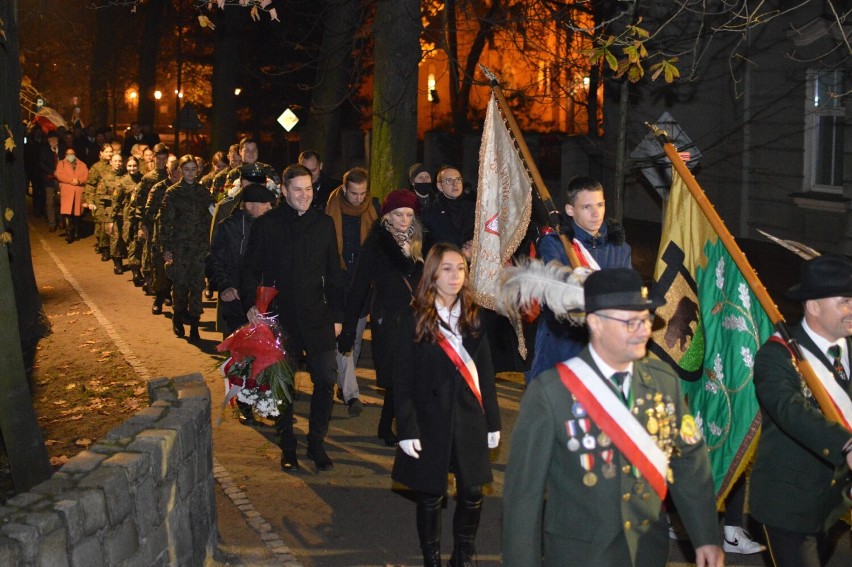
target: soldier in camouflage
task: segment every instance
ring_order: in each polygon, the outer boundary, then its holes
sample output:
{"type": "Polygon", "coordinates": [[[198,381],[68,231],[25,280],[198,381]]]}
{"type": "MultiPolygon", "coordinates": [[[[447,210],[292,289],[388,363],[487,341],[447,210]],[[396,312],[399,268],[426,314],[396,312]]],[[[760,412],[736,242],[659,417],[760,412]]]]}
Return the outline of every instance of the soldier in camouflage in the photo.
{"type": "Polygon", "coordinates": [[[167,162],[168,178],[154,185],[149,192],[143,215],[151,227],[150,240],[150,247],[151,277],[149,285],[149,291],[154,293],[155,297],[152,306],[152,314],[161,314],[163,304],[171,305],[170,291],[171,283],[166,274],[160,239],[160,228],[158,218],[164,196],[168,188],[180,180],[181,174],[176,156],[169,155],[167,162]]]}
{"type": "Polygon", "coordinates": [[[85,187],[83,208],[88,208],[95,222],[95,249],[96,253],[100,253],[104,261],[108,260],[108,237],[104,239],[102,223],[97,221],[99,204],[94,201],[97,188],[102,176],[110,170],[110,161],[113,156],[113,150],[111,144],[105,143],[100,147],[99,161],[94,164],[90,167],[85,187]],[[107,257],[103,258],[102,241],[106,240],[107,253],[107,257]]]}
{"type": "Polygon", "coordinates": [[[169,149],[161,143],[154,146],[154,169],[144,174],[138,188],[134,199],[132,216],[137,217],[139,221],[137,237],[140,241],[141,255],[140,271],[144,281],[143,286],[144,293],[153,293],[150,285],[152,270],[150,242],[152,227],[144,214],[145,207],[151,188],[158,183],[169,178],[166,167],[169,154],[169,149]]]}
{"type": "Polygon", "coordinates": [[[111,235],[114,229],[113,218],[112,193],[122,174],[123,166],[123,161],[120,153],[113,153],[110,160],[110,167],[99,175],[99,180],[93,191],[87,181],[87,192],[85,199],[93,213],[93,217],[96,224],[95,235],[102,261],[107,261],[111,258],[110,249],[110,243],[111,235]]]}
{"type": "Polygon", "coordinates": [[[134,203],[138,185],[143,175],[139,172],[140,162],[138,158],[130,156],[125,165],[127,172],[119,181],[113,192],[113,218],[115,225],[111,240],[111,255],[115,264],[114,273],[119,274],[123,272],[121,261],[122,255],[128,259],[128,266],[133,274],[133,283],[138,287],[141,283],[141,275],[139,269],[141,250],[137,237],[138,225],[138,218],[134,213],[134,203]]]}
{"type": "Polygon", "coordinates": [[[204,259],[209,248],[208,232],[211,218],[210,207],[213,201],[209,191],[197,181],[198,165],[192,155],[185,155],[180,159],[179,166],[182,178],[180,182],[172,186],[166,191],[158,217],[160,243],[167,272],[173,283],[173,330],[177,337],[184,337],[184,322],[190,323],[189,341],[200,340],[198,325],[202,310],[201,294],[205,286],[205,268],[204,259]]]}

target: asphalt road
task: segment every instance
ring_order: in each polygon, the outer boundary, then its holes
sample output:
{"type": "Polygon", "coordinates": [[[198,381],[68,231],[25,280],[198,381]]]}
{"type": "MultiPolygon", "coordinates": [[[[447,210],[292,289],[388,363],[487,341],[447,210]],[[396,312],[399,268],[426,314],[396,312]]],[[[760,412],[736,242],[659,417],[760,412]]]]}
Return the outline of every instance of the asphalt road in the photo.
{"type": "MultiPolygon", "coordinates": [[[[131,284],[129,273],[113,276],[111,263],[101,262],[92,249],[92,237],[69,245],[55,233],[49,234],[42,219],[36,219],[30,227],[35,269],[39,286],[59,290],[71,288],[109,325],[111,335],[139,373],[140,379],[202,372],[214,397],[214,453],[220,482],[217,493],[220,538],[219,563],[235,565],[298,565],[322,567],[379,565],[390,566],[421,564],[414,521],[414,503],[393,490],[390,475],[394,451],[375,437],[381,399],[367,362],[357,372],[365,409],[361,417],[349,418],[344,404],[336,403],[326,447],[336,466],[329,472],[318,472],[304,455],[307,411],[311,390],[309,377],[302,372],[296,377],[300,393],[296,406],[301,472],[288,474],[278,470],[279,454],[271,427],[252,428],[240,426],[232,410],[219,411],[225,391],[216,367],[221,360],[213,348],[221,339],[212,322],[216,310],[211,302],[205,302],[199,347],[171,335],[168,307],[162,316],[150,315],[150,300],[131,284]]],[[[476,545],[479,566],[499,565],[503,481],[511,434],[524,388],[511,376],[501,376],[497,385],[504,426],[502,446],[492,454],[495,481],[485,501],[476,545]]],[[[842,534],[830,567],[852,565],[851,537],[848,531],[842,534]]],[[[771,566],[767,554],[751,556],[728,556],[727,565],[771,566]]],[[[443,548],[445,559],[451,550],[452,503],[444,513],[443,548]]],[[[688,565],[689,550],[672,541],[670,565],[688,565]]]]}

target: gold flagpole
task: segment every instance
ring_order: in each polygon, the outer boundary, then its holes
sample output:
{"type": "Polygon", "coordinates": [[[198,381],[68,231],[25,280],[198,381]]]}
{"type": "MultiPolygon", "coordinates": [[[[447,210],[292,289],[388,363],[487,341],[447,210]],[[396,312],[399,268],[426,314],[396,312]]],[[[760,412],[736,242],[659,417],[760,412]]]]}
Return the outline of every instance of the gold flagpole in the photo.
{"type": "Polygon", "coordinates": [[[794,362],[807,385],[813,394],[826,418],[833,422],[843,423],[838,410],[833,403],[816,375],[808,360],[804,358],[799,345],[790,335],[783,317],[751,265],[700,186],[678,153],[675,147],[668,139],[668,134],[654,125],[646,124],[660,140],[666,154],[698,205],[726,248],[772,323],[794,355],[794,362]]]}
{"type": "Polygon", "coordinates": [[[485,65],[479,64],[480,69],[490,81],[490,85],[502,114],[518,147],[525,165],[533,180],[533,186],[547,209],[551,227],[555,230],[562,242],[572,268],[582,266],[572,244],[559,228],[558,211],[548,191],[526,144],[519,126],[508,105],[499,82],[494,74],[485,65]]]}

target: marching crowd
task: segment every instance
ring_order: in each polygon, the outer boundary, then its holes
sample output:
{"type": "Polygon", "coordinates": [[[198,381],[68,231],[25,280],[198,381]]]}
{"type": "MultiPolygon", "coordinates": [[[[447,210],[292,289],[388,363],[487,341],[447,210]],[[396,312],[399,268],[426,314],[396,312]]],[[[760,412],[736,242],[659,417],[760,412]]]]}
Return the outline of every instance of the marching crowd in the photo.
{"type": "MultiPolygon", "coordinates": [[[[468,272],[475,230],[475,203],[464,191],[463,176],[455,166],[441,166],[434,176],[420,163],[409,168],[410,186],[390,192],[381,202],[370,194],[368,171],[355,167],[338,182],[324,177],[321,156],[307,150],[281,173],[258,159],[258,144],[250,137],[213,156],[209,167],[195,155],[176,156],[134,124],[123,143],[103,139],[96,156],[71,133],[50,132],[27,161],[35,214],[46,215],[51,232],[62,226],[68,244],[79,239],[84,216],[94,223],[94,249],[103,261],[112,261],[116,275],[130,270],[134,283],[153,297],[152,314],[171,306],[173,334],[197,342],[203,293],[218,294],[217,327],[225,336],[259,317],[254,298],[260,284],[280,290],[269,306],[285,331],[291,356],[304,357],[312,383],[306,454],[320,472],[334,467],[324,445],[337,385],[351,417],[363,411],[354,370],[369,319],[377,384],[385,396],[376,435],[389,446],[398,446],[391,476],[416,494],[415,523],[425,566],[441,565],[441,515],[447,495],[447,472],[455,473],[457,500],[453,517],[452,566],[473,566],[484,484],[493,481],[488,451],[500,445],[501,426],[489,334],[494,333],[496,314],[474,304],[468,272]]],[[[504,565],[663,566],[668,554],[667,498],[677,509],[694,546],[698,566],[721,566],[725,551],[739,553],[763,550],[738,524],[720,528],[706,446],[671,368],[645,356],[656,308],[664,302],[649,291],[634,269],[622,226],[606,219],[603,187],[593,179],[578,176],[562,192],[564,227],[581,262],[589,271],[583,287],[584,326],[570,326],[551,296],[542,300],[532,362],[507,465],[504,496],[503,557],[504,565]]],[[[849,505],[852,433],[824,417],[782,344],[769,341],[757,354],[754,379],[765,425],[753,473],[760,480],[751,497],[752,514],[762,522],[775,566],[824,565],[828,530],[849,505]]],[[[800,346],[812,351],[842,405],[850,406],[850,336],[852,332],[852,262],[841,256],[825,255],[804,263],[801,282],[789,294],[804,305],[805,318],[795,332],[800,346]]],[[[283,472],[299,471],[292,403],[276,419],[283,472]]],[[[544,229],[535,244],[544,261],[569,262],[558,235],[544,229]]],[[[252,406],[240,403],[241,422],[253,424],[252,406]]]]}

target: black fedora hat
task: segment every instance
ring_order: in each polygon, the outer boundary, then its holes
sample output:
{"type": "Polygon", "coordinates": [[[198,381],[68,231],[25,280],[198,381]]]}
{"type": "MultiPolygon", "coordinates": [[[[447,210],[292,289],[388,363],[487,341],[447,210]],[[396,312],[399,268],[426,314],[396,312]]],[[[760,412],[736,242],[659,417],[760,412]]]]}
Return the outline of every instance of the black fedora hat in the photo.
{"type": "Polygon", "coordinates": [[[651,310],[665,304],[665,298],[650,296],[647,286],[645,286],[640,274],[636,270],[625,268],[614,268],[596,271],[588,276],[584,284],[584,294],[585,312],[590,313],[603,309],[636,310],[634,311],[651,310]]]}
{"type": "Polygon", "coordinates": [[[787,290],[786,295],[790,299],[801,301],[831,297],[852,297],[852,260],[844,256],[831,254],[827,254],[809,260],[802,264],[800,283],[793,286],[787,290]]]}

